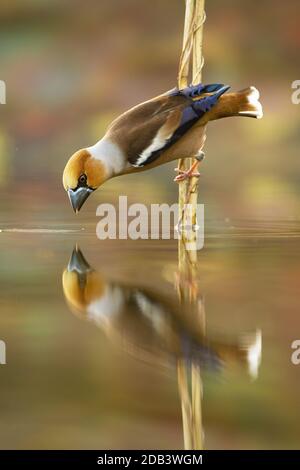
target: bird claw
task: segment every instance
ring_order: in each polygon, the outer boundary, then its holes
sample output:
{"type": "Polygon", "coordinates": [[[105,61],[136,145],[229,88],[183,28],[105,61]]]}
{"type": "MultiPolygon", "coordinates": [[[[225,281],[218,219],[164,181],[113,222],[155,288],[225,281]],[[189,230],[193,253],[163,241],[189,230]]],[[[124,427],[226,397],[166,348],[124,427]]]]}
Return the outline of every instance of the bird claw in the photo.
{"type": "Polygon", "coordinates": [[[197,178],[201,176],[201,173],[193,171],[193,169],[192,168],[188,170],[184,171],[178,168],[175,168],[175,172],[176,170],[179,174],[174,178],[174,182],[180,182],[190,178],[197,177],[197,178]]]}

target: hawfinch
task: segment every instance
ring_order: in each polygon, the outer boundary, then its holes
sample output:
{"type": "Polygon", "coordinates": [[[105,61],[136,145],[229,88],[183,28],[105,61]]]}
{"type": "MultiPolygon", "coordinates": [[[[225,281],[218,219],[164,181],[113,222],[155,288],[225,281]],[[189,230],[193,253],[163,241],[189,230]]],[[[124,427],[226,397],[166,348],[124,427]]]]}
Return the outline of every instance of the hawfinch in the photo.
{"type": "MultiPolygon", "coordinates": [[[[213,84],[207,85],[199,84],[182,89],[174,89],[159,96],[136,106],[124,113],[110,124],[104,137],[94,145],[80,150],[73,154],[67,163],[63,175],[63,185],[69,196],[73,209],[77,213],[90,194],[110,178],[124,174],[143,171],[179,158],[196,157],[200,162],[204,156],[202,149],[205,139],[206,124],[210,121],[225,117],[236,116],[243,116],[255,118],[262,118],[262,107],[259,101],[259,91],[253,86],[236,93],[226,93],[230,87],[219,84],[213,84]]],[[[198,174],[194,172],[196,165],[194,164],[187,172],[180,171],[175,180],[178,181],[198,174]]]]}
{"type": "Polygon", "coordinates": [[[197,316],[196,306],[192,306],[188,303],[181,303],[173,296],[166,296],[141,287],[125,285],[107,280],[102,274],[91,267],[84,257],[81,251],[76,247],[73,252],[68,265],[63,274],[62,282],[64,294],[71,311],[83,319],[89,321],[103,331],[109,340],[139,359],[146,360],[152,364],[158,364],[168,366],[174,364],[174,359],[184,359],[195,362],[202,366],[219,370],[227,366],[240,365],[246,368],[253,379],[257,376],[260,361],[261,349],[261,337],[259,331],[240,336],[237,341],[230,343],[220,341],[203,335],[202,325],[194,321],[197,316]]]}

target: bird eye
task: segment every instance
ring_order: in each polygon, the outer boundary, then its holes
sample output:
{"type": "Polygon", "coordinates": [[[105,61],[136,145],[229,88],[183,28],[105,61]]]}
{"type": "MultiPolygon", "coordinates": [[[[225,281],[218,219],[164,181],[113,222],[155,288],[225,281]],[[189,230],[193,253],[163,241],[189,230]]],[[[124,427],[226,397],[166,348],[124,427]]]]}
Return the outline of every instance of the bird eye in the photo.
{"type": "Polygon", "coordinates": [[[83,184],[82,185],[86,184],[87,180],[87,178],[85,174],[82,174],[79,178],[79,184],[83,184]]]}

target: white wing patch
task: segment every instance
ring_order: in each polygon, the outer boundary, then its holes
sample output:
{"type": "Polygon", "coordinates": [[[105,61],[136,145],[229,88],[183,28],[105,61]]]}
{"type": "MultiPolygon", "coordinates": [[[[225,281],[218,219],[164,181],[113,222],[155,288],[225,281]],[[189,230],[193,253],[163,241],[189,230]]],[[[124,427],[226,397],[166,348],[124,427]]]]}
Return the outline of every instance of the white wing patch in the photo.
{"type": "Polygon", "coordinates": [[[135,297],[137,304],[140,309],[145,317],[150,321],[154,328],[157,332],[161,332],[164,322],[165,314],[162,308],[158,305],[153,303],[141,292],[136,292],[135,297]]]}
{"type": "Polygon", "coordinates": [[[87,309],[88,317],[91,321],[95,322],[99,326],[108,326],[118,315],[123,307],[125,301],[123,293],[121,289],[117,287],[106,286],[105,292],[99,297],[89,304],[87,309]]]}
{"type": "Polygon", "coordinates": [[[135,167],[139,167],[144,165],[144,164],[147,160],[152,154],[152,153],[161,149],[166,145],[167,141],[171,138],[173,134],[173,129],[170,133],[170,130],[165,128],[170,126],[166,123],[159,129],[159,130],[149,146],[143,150],[136,162],[133,166],[135,167]]]}

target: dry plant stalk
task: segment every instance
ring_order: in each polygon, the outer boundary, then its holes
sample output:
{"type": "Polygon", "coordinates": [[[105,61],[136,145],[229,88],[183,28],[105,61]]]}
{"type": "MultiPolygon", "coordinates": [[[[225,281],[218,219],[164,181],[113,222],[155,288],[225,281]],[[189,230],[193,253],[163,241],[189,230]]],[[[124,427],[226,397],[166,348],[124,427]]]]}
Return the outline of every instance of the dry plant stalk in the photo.
{"type": "MultiPolygon", "coordinates": [[[[196,225],[196,216],[198,181],[198,177],[185,180],[179,183],[179,194],[180,222],[182,226],[182,235],[179,240],[178,249],[178,279],[177,286],[179,299],[183,301],[188,299],[190,303],[197,303],[199,316],[194,320],[200,322],[204,336],[205,332],[205,313],[203,301],[199,296],[197,278],[197,253],[196,232],[193,232],[193,239],[191,239],[191,230],[188,230],[188,239],[183,228],[191,223],[196,225]],[[191,209],[191,214],[184,210],[187,204],[191,209]],[[187,241],[189,245],[189,250],[185,250],[187,241]]],[[[201,401],[202,397],[202,385],[200,365],[193,362],[190,370],[188,362],[181,358],[177,363],[178,384],[181,401],[183,426],[184,446],[186,450],[197,449],[203,449],[202,415],[201,401]],[[189,374],[191,383],[191,391],[189,385],[189,374]]],[[[202,46],[203,26],[205,19],[205,13],[204,8],[205,0],[185,0],[186,6],[182,53],[180,59],[178,81],[178,88],[187,87],[190,68],[191,58],[193,59],[192,66],[192,84],[201,83],[201,73],[203,65],[202,46]]],[[[186,170],[192,165],[195,159],[189,158],[179,160],[179,169],[186,170]]]]}
{"type": "MultiPolygon", "coordinates": [[[[188,85],[188,81],[191,61],[192,61],[192,83],[195,84],[201,82],[201,74],[204,61],[202,51],[203,25],[206,17],[204,8],[205,4],[205,0],[185,0],[186,7],[182,51],[179,64],[178,87],[183,88],[188,85]]],[[[196,268],[197,259],[196,236],[196,232],[189,230],[185,232],[184,228],[191,225],[196,226],[196,215],[198,184],[198,177],[193,177],[179,182],[179,210],[180,218],[179,225],[181,225],[182,233],[179,242],[179,272],[189,280],[189,284],[193,284],[192,280],[196,276],[193,272],[196,268]],[[189,244],[189,248],[195,246],[187,251],[185,248],[187,241],[189,244]],[[184,209],[188,204],[189,210],[184,209]]],[[[179,162],[178,166],[180,170],[187,170],[195,160],[191,158],[182,158],[179,162]]],[[[197,289],[195,285],[190,289],[189,296],[195,299],[197,298],[197,289]]],[[[179,295],[187,295],[185,288],[179,295]]]]}
{"type": "Polygon", "coordinates": [[[184,450],[203,450],[204,446],[203,439],[202,412],[202,388],[201,369],[199,365],[193,362],[192,363],[189,369],[189,365],[185,359],[178,359],[177,364],[177,368],[178,388],[181,402],[182,420],[183,430],[184,450]]]}

